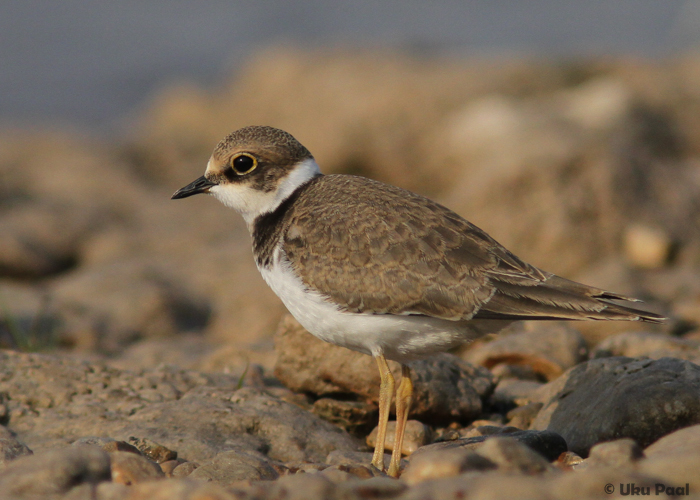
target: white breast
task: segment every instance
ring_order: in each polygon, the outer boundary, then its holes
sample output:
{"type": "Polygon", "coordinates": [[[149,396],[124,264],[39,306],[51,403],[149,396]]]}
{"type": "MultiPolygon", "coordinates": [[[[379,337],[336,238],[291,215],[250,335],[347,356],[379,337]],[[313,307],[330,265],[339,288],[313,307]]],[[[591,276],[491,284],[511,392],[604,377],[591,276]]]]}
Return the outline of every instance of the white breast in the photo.
{"type": "Polygon", "coordinates": [[[283,302],[289,311],[308,331],[321,340],[357,351],[376,356],[382,354],[389,359],[404,362],[422,358],[451,348],[502,328],[505,323],[498,321],[453,321],[422,316],[379,314],[361,314],[342,311],[328,299],[316,291],[307,289],[295,272],[281,250],[276,249],[273,266],[269,269],[259,268],[264,279],[283,302]]]}

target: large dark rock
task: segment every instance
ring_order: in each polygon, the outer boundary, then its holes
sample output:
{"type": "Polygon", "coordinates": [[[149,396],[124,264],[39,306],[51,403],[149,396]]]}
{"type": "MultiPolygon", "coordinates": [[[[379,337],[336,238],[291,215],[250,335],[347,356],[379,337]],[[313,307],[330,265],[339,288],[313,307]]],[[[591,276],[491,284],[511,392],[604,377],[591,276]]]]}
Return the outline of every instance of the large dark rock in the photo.
{"type": "Polygon", "coordinates": [[[600,442],[628,437],[634,439],[640,446],[644,447],[676,429],[700,423],[700,367],[690,362],[672,358],[655,360],[616,357],[593,360],[575,367],[553,382],[542,388],[544,406],[532,424],[532,429],[553,431],[562,435],[573,452],[585,457],[593,445],[600,442]]]}

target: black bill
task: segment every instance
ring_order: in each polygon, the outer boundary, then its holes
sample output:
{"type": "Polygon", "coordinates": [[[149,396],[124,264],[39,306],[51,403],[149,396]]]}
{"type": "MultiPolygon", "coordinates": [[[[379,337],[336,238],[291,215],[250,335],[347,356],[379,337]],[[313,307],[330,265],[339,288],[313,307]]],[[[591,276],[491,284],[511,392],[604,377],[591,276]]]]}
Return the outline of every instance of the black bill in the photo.
{"type": "Polygon", "coordinates": [[[172,195],[171,199],[179,199],[188,197],[197,194],[203,193],[207,193],[211,187],[215,186],[217,184],[210,181],[204,176],[202,176],[197,179],[191,183],[184,187],[178,190],[172,195]]]}

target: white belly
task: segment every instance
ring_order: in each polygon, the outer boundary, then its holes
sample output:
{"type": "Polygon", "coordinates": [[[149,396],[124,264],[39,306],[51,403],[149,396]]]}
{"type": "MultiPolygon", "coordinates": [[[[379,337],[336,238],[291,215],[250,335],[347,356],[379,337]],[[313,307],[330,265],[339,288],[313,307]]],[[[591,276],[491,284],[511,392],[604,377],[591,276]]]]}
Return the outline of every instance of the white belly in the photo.
{"type": "Polygon", "coordinates": [[[500,321],[453,321],[416,315],[364,314],[344,312],[316,291],[304,291],[304,283],[294,274],[286,258],[280,259],[277,251],[272,269],[260,269],[263,278],[283,302],[289,311],[308,331],[321,340],[357,351],[375,356],[383,354],[386,358],[401,362],[406,362],[448,350],[456,346],[501,329],[507,323],[500,321]]]}

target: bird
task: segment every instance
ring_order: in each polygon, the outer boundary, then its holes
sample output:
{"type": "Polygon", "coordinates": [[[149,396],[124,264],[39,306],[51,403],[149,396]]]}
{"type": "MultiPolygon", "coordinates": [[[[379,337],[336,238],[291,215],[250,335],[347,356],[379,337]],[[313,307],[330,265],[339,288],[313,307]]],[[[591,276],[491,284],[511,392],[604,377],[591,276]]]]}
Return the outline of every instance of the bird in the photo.
{"type": "Polygon", "coordinates": [[[340,174],[324,175],[309,150],[286,131],[267,126],[248,126],[232,132],[216,145],[202,176],[172,194],[174,200],[206,192],[242,215],[252,237],[253,258],[263,278],[301,325],[319,339],[375,357],[380,375],[378,434],[371,465],[383,472],[386,430],[395,388],[396,436],[387,475],[399,477],[402,443],[413,391],[409,363],[462,345],[519,320],[623,320],[661,323],[665,317],[614,302],[640,302],[633,298],[571,281],[540,269],[521,260],[484,231],[435,201],[401,188],[364,177],[340,174]],[[402,375],[398,387],[386,360],[400,362],[402,375]]]}

